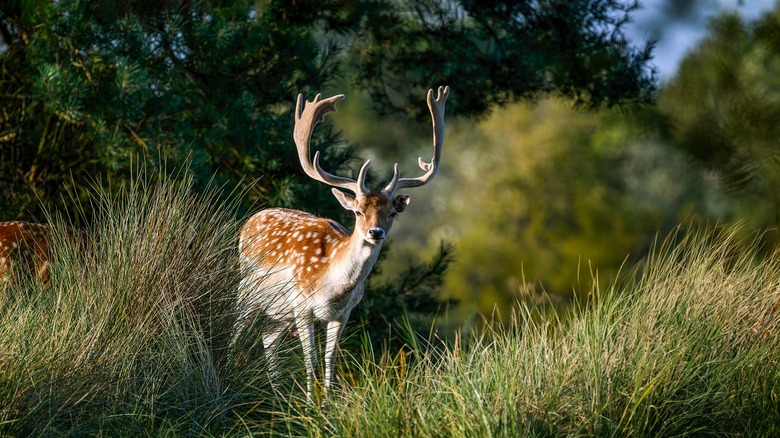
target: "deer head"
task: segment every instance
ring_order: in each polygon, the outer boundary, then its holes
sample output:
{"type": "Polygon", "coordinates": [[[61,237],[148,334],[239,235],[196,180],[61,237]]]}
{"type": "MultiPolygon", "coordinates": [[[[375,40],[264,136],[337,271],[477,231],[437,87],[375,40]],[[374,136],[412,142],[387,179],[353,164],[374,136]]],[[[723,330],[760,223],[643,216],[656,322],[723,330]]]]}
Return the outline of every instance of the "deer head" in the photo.
{"type": "Polygon", "coordinates": [[[315,152],[313,160],[310,159],[310,141],[315,125],[324,120],[326,114],[331,111],[336,111],[336,103],[344,99],[345,95],[337,95],[323,100],[319,93],[312,102],[303,102],[303,95],[298,95],[295,117],[295,126],[293,135],[301,165],[305,173],[313,179],[334,186],[332,192],[344,209],[354,212],[356,218],[354,235],[360,236],[369,244],[380,244],[388,235],[396,215],[402,212],[410,202],[410,195],[395,195],[396,191],[406,188],[423,186],[432,180],[438,171],[443,143],[445,103],[449,93],[449,87],[439,87],[436,98],[433,97],[433,90],[428,90],[427,99],[433,122],[433,156],[430,162],[425,162],[422,158],[418,158],[418,164],[425,173],[417,178],[401,178],[398,163],[394,167],[394,176],[385,188],[377,192],[369,191],[365,185],[365,176],[371,161],[366,159],[358,174],[357,180],[333,175],[323,170],[319,163],[319,152],[315,152]],[[348,190],[354,194],[343,192],[337,188],[348,190]]]}

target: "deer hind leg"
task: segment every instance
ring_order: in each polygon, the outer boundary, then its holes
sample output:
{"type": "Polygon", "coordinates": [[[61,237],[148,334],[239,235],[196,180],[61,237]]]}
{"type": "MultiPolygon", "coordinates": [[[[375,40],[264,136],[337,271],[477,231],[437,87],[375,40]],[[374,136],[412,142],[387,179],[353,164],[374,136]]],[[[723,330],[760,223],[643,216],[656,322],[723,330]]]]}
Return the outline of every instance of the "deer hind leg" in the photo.
{"type": "Polygon", "coordinates": [[[314,323],[311,315],[300,314],[295,317],[296,324],[304,355],[304,359],[307,375],[307,399],[310,403],[314,402],[312,397],[315,379],[316,361],[316,348],[314,330],[314,323]]]}
{"type": "Polygon", "coordinates": [[[47,260],[43,260],[39,265],[37,269],[37,275],[40,280],[46,285],[50,285],[50,262],[47,260]]]}
{"type": "Polygon", "coordinates": [[[251,298],[251,293],[255,288],[254,281],[247,275],[239,282],[238,289],[238,296],[235,309],[236,311],[236,319],[233,326],[233,331],[230,342],[231,352],[231,356],[237,344],[237,342],[255,310],[251,298]]]}
{"type": "Polygon", "coordinates": [[[0,287],[10,285],[11,281],[12,265],[9,257],[0,253],[0,287]]]}
{"type": "Polygon", "coordinates": [[[263,340],[264,352],[267,360],[270,382],[275,389],[279,387],[279,381],[281,377],[281,373],[278,353],[280,344],[289,328],[287,324],[273,324],[264,330],[262,336],[263,340]]]}

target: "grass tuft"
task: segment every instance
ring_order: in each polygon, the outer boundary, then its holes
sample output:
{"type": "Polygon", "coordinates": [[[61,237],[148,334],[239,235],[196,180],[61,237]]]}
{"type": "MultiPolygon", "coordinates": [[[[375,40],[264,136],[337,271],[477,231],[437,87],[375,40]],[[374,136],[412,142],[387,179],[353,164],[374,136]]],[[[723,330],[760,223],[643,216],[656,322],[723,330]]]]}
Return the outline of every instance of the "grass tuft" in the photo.
{"type": "Polygon", "coordinates": [[[114,195],[97,188],[92,200],[97,216],[87,231],[87,246],[57,232],[50,287],[31,278],[17,286],[4,288],[0,302],[0,424],[4,433],[15,435],[90,434],[100,432],[127,434],[187,433],[210,434],[232,427],[234,413],[245,396],[259,401],[267,397],[268,387],[261,361],[245,361],[243,371],[229,374],[228,348],[234,315],[235,291],[239,279],[236,264],[236,195],[224,195],[216,187],[199,194],[192,193],[192,179],[159,180],[143,175],[114,195]],[[228,382],[241,376],[242,387],[229,387],[228,382]]]}
{"type": "MultiPolygon", "coordinates": [[[[189,178],[174,181],[141,177],[114,195],[97,189],[92,201],[98,214],[83,244],[61,232],[56,235],[50,286],[30,277],[0,290],[0,435],[173,435],[411,436],[526,436],[593,435],[597,436],[744,435],[774,436],[780,433],[780,312],[780,254],[759,255],[755,244],[745,244],[732,229],[690,235],[660,244],[629,281],[593,290],[588,301],[560,315],[519,303],[509,324],[492,324],[446,343],[431,335],[427,342],[409,330],[407,348],[392,356],[371,350],[370,333],[363,333],[364,352],[358,357],[345,359],[342,382],[316,406],[307,405],[302,387],[303,366],[297,358],[286,368],[294,378],[277,392],[270,387],[258,334],[264,321],[260,315],[231,348],[239,274],[236,261],[236,197],[214,189],[195,195],[189,178]]],[[[295,352],[297,340],[292,337],[287,344],[295,352]]]]}

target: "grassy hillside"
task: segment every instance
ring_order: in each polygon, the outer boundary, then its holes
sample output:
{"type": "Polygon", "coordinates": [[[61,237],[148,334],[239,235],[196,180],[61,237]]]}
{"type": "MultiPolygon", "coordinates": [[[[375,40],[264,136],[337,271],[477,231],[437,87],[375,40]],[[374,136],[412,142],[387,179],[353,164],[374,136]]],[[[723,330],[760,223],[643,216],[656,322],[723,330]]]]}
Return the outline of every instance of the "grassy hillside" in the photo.
{"type": "Polygon", "coordinates": [[[780,429],[780,315],[771,311],[780,298],[780,255],[756,256],[754,249],[726,231],[687,237],[659,246],[637,271],[634,280],[592,291],[591,299],[564,315],[546,318],[534,308],[519,304],[509,328],[486,328],[447,345],[432,335],[426,343],[411,334],[408,350],[392,356],[370,351],[343,361],[343,383],[318,406],[308,406],[294,380],[303,376],[294,339],[289,340],[291,378],[275,393],[268,384],[262,352],[254,334],[262,324],[261,317],[232,350],[229,345],[237,280],[234,205],[217,191],[193,196],[187,182],[154,185],[137,182],[116,197],[98,193],[94,200],[101,215],[92,227],[90,249],[73,248],[65,238],[55,260],[50,288],[31,280],[0,288],[0,435],[219,435],[404,436],[633,435],[724,434],[773,435],[780,429]]]}

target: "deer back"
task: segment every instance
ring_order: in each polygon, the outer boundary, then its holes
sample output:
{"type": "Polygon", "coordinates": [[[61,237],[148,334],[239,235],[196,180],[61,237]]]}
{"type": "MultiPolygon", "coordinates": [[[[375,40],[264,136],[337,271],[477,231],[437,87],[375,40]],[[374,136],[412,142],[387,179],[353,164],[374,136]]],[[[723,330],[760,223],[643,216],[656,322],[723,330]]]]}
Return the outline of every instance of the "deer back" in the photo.
{"type": "Polygon", "coordinates": [[[40,224],[17,221],[10,222],[0,222],[0,281],[9,282],[23,271],[33,273],[41,279],[48,280],[50,253],[51,227],[47,224],[40,224]]]}
{"type": "Polygon", "coordinates": [[[325,277],[328,267],[345,250],[350,236],[346,229],[335,221],[319,217],[305,212],[280,208],[264,210],[252,216],[242,227],[240,241],[240,251],[243,264],[249,264],[267,271],[287,269],[292,279],[304,289],[325,277]]]}

